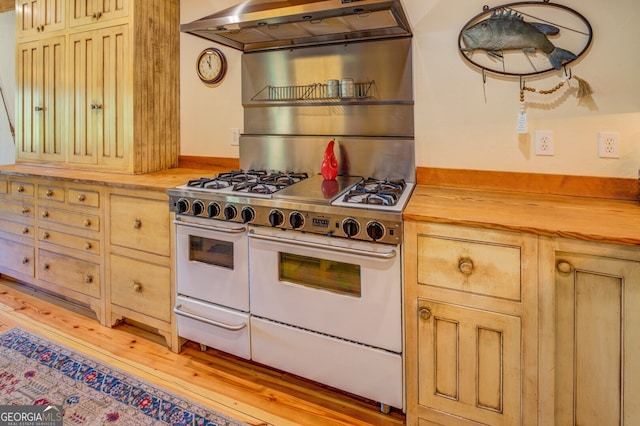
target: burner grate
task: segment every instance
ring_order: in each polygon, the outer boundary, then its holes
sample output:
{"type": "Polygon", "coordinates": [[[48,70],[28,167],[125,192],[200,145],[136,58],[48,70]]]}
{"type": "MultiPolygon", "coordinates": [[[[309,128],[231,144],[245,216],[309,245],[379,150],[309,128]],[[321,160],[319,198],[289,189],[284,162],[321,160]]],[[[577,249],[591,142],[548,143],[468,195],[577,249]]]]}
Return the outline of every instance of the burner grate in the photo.
{"type": "Polygon", "coordinates": [[[371,204],[387,206],[394,206],[400,198],[406,186],[404,179],[392,180],[383,180],[372,178],[368,178],[359,183],[344,196],[343,201],[350,203],[361,204],[371,204]]]}

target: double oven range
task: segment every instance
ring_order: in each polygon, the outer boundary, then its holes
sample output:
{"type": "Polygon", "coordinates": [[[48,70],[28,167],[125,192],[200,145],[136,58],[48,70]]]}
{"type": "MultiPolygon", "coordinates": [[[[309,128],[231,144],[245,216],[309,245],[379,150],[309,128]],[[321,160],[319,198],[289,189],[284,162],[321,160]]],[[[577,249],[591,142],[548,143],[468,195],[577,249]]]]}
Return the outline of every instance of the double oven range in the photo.
{"type": "Polygon", "coordinates": [[[402,303],[402,213],[415,183],[415,160],[411,46],[411,38],[392,39],[246,53],[242,54],[242,99],[244,114],[244,131],[239,138],[239,172],[206,176],[168,191],[171,211],[176,214],[177,300],[175,308],[178,336],[376,401],[384,412],[392,407],[404,409],[404,371],[402,303]],[[261,95],[288,89],[322,86],[328,79],[347,77],[371,89],[352,98],[323,97],[315,99],[261,95]],[[319,173],[325,149],[332,138],[339,168],[336,180],[324,180],[319,173]]]}

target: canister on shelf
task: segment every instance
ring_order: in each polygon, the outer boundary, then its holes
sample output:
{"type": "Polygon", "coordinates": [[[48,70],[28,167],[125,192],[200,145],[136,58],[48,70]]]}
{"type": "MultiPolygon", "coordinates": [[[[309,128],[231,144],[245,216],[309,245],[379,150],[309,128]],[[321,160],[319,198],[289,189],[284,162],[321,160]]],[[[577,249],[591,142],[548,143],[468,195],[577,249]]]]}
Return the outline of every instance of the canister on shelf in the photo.
{"type": "Polygon", "coordinates": [[[349,78],[343,78],[341,81],[341,97],[345,98],[349,98],[354,97],[354,83],[353,79],[349,78]]]}
{"type": "Polygon", "coordinates": [[[331,79],[327,81],[327,88],[326,97],[328,98],[332,98],[339,97],[339,81],[334,79],[331,79]]]}

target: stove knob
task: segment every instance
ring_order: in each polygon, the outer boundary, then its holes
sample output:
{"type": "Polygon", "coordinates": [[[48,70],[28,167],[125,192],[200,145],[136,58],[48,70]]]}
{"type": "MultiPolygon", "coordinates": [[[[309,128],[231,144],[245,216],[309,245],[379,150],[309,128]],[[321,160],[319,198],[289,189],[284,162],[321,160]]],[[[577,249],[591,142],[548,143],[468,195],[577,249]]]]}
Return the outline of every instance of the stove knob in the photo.
{"type": "Polygon", "coordinates": [[[279,210],[272,210],[269,215],[269,222],[272,227],[277,227],[281,226],[284,222],[284,217],[283,213],[279,210]]]}
{"type": "Polygon", "coordinates": [[[235,206],[231,205],[227,205],[224,209],[224,216],[226,220],[230,220],[234,219],[237,215],[237,210],[235,206]]]}
{"type": "Polygon", "coordinates": [[[303,215],[299,212],[292,212],[289,217],[289,221],[293,229],[298,229],[304,226],[304,219],[303,215]]]}
{"type": "Polygon", "coordinates": [[[208,212],[207,210],[208,217],[213,218],[219,215],[220,213],[220,205],[217,203],[210,203],[208,206],[208,212]]]}
{"type": "Polygon", "coordinates": [[[192,214],[195,216],[197,216],[204,212],[204,205],[202,201],[198,200],[197,200],[193,202],[192,209],[192,214]]]}
{"type": "Polygon", "coordinates": [[[178,213],[184,213],[188,211],[189,209],[189,201],[183,198],[178,200],[177,205],[178,213]]]}
{"type": "Polygon", "coordinates": [[[358,222],[354,219],[350,218],[344,220],[342,224],[342,228],[347,237],[351,238],[359,234],[360,230],[360,226],[358,222]]]}
{"type": "Polygon", "coordinates": [[[385,232],[383,225],[378,222],[373,221],[368,224],[367,223],[367,228],[366,230],[369,237],[374,241],[376,241],[380,239],[384,236],[385,232]]]}
{"type": "Polygon", "coordinates": [[[250,207],[244,207],[241,211],[241,215],[243,223],[245,223],[252,222],[255,218],[256,214],[254,209],[250,207]]]}

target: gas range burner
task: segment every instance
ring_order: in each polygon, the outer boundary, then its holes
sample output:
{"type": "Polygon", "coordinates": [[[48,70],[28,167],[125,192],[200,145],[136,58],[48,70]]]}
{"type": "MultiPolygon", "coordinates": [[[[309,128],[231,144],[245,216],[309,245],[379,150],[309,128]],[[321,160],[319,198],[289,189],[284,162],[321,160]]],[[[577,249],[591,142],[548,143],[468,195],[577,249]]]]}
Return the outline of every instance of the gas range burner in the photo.
{"type": "Polygon", "coordinates": [[[271,194],[309,177],[306,173],[285,172],[260,170],[235,170],[233,171],[221,173],[214,177],[203,177],[188,181],[187,187],[213,190],[228,189],[233,192],[249,193],[254,194],[271,194]]]}
{"type": "Polygon", "coordinates": [[[406,186],[404,179],[394,180],[382,180],[373,178],[369,178],[359,183],[344,196],[343,201],[348,203],[380,205],[385,206],[394,206],[400,198],[406,186]]]}

